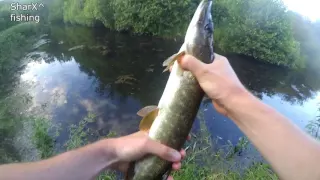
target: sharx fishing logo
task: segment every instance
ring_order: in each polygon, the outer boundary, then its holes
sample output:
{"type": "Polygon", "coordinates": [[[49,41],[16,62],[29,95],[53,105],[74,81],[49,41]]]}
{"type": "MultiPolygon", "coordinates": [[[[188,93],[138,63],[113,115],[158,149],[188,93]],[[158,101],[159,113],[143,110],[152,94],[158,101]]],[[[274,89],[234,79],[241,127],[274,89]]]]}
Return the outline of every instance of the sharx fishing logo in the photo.
{"type": "Polygon", "coordinates": [[[27,22],[32,21],[38,23],[40,22],[40,16],[36,14],[38,13],[36,12],[45,7],[43,3],[32,3],[24,4],[16,2],[10,4],[10,9],[12,12],[12,14],[10,14],[10,19],[11,21],[22,22],[27,22]]]}

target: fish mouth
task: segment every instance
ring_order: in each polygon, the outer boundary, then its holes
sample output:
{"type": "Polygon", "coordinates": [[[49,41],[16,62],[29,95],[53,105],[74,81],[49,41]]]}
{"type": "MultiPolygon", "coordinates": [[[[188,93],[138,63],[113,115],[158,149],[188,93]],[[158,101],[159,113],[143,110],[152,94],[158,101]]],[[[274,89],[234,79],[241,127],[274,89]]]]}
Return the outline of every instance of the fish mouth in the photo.
{"type": "Polygon", "coordinates": [[[193,17],[190,23],[189,27],[192,26],[199,26],[203,25],[203,27],[211,22],[212,22],[212,17],[211,13],[212,7],[212,0],[202,0],[198,7],[197,8],[196,12],[195,12],[193,17]]]}

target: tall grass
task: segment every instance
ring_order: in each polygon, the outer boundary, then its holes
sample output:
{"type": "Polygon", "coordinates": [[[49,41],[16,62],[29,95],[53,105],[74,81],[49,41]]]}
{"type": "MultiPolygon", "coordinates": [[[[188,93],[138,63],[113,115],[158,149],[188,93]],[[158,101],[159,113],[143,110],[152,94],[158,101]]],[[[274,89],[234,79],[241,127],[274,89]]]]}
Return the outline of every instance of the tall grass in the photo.
{"type": "MultiPolygon", "coordinates": [[[[216,147],[217,141],[212,139],[203,119],[200,124],[200,129],[198,133],[192,135],[192,140],[186,143],[185,147],[188,155],[184,160],[181,170],[173,173],[174,179],[177,180],[236,180],[240,179],[249,180],[260,180],[269,179],[276,180],[278,178],[271,169],[269,165],[260,162],[256,162],[242,172],[233,167],[235,163],[232,158],[246,148],[248,144],[247,140],[243,138],[240,138],[238,143],[234,146],[230,142],[223,148],[216,147]]],[[[55,144],[55,139],[59,134],[60,126],[54,125],[50,120],[37,117],[31,117],[33,126],[32,141],[40,154],[40,158],[43,159],[50,157],[58,153],[54,149],[55,144]]],[[[65,145],[66,145],[65,150],[75,149],[88,144],[92,141],[96,141],[92,137],[94,130],[90,128],[90,124],[95,122],[97,116],[93,113],[89,113],[77,124],[70,125],[69,130],[69,137],[65,145]]],[[[113,171],[104,171],[95,179],[100,180],[114,180],[119,179],[119,175],[113,171]]],[[[110,131],[108,135],[96,138],[96,140],[103,138],[117,137],[116,132],[110,131]]],[[[203,114],[200,111],[200,118],[203,114]]]]}
{"type": "MultiPolygon", "coordinates": [[[[70,125],[69,130],[69,138],[66,143],[65,145],[67,150],[75,149],[88,144],[90,143],[89,138],[92,133],[93,135],[93,130],[89,128],[88,127],[89,124],[95,122],[96,118],[95,114],[89,112],[77,125],[74,124],[70,125]]],[[[113,180],[117,179],[116,173],[113,171],[104,171],[95,179],[100,180],[113,180]]],[[[99,137],[99,139],[102,138],[106,138],[115,137],[116,133],[112,131],[110,131],[106,137],[99,137]]]]}
{"type": "Polygon", "coordinates": [[[50,157],[56,154],[55,149],[55,138],[59,136],[60,126],[61,125],[54,125],[49,119],[36,117],[29,117],[32,121],[33,128],[32,141],[39,153],[41,159],[45,159],[50,157]]]}
{"type": "Polygon", "coordinates": [[[32,44],[36,41],[36,37],[40,32],[36,25],[32,23],[24,23],[22,24],[14,25],[7,29],[0,32],[0,138],[0,153],[1,151],[0,163],[4,163],[16,161],[20,161],[21,159],[17,149],[14,146],[13,142],[18,129],[21,129],[23,125],[22,122],[27,118],[22,114],[23,110],[27,108],[30,101],[30,96],[13,91],[20,74],[22,57],[26,53],[32,48],[32,44]]]}
{"type": "Polygon", "coordinates": [[[208,130],[201,112],[198,114],[198,118],[201,119],[200,124],[200,130],[197,135],[193,135],[194,139],[186,145],[187,155],[186,159],[183,162],[182,169],[178,171],[173,174],[175,180],[195,180],[193,179],[202,180],[237,180],[241,179],[246,180],[259,180],[270,179],[275,180],[279,178],[276,175],[272,170],[269,165],[261,162],[254,162],[251,166],[247,168],[242,173],[237,166],[237,162],[232,158],[247,148],[249,141],[245,138],[240,138],[238,143],[234,145],[230,142],[223,148],[217,147],[217,140],[212,140],[208,130]]]}
{"type": "Polygon", "coordinates": [[[77,125],[73,124],[69,127],[69,132],[70,132],[68,141],[67,141],[65,145],[68,151],[69,150],[74,149],[80,147],[89,143],[88,137],[90,134],[90,129],[88,128],[87,127],[88,124],[94,122],[96,117],[96,115],[91,113],[87,113],[89,114],[81,120],[77,125]]]}
{"type": "MultiPolygon", "coordinates": [[[[1,153],[0,160],[0,164],[13,162],[20,161],[21,159],[19,152],[16,148],[14,144],[15,139],[17,134],[21,128],[24,128],[22,123],[26,118],[20,113],[24,111],[31,100],[30,96],[22,93],[16,92],[10,92],[4,97],[0,95],[0,155],[1,153]]],[[[2,92],[1,88],[0,92],[2,92]]]]}

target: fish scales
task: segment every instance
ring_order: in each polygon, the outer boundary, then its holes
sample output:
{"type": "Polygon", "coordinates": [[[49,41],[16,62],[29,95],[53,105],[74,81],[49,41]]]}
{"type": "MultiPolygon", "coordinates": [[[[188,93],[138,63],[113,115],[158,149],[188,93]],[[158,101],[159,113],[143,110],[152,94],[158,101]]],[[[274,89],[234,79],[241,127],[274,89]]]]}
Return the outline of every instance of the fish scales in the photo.
{"type": "MultiPolygon", "coordinates": [[[[211,14],[212,0],[202,0],[197,9],[190,23],[185,37],[185,41],[178,53],[169,58],[169,63],[174,61],[172,68],[167,84],[158,105],[159,111],[151,126],[149,133],[150,138],[160,142],[177,150],[181,149],[186,140],[186,138],[190,131],[202,100],[204,93],[195,77],[188,71],[184,71],[180,66],[178,62],[174,60],[182,56],[182,54],[189,54],[206,63],[211,63],[214,57],[213,48],[213,24],[211,14]]],[[[172,163],[161,159],[153,155],[149,155],[136,162],[131,163],[126,179],[131,180],[157,180],[166,179],[170,171],[172,163]]]]}

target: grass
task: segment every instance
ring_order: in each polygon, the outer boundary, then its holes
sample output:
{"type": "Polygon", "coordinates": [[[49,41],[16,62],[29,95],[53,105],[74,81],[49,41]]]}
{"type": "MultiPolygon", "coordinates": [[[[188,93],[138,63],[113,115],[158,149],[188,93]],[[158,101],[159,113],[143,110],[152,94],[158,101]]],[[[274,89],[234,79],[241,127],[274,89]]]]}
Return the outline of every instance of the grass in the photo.
{"type": "MultiPolygon", "coordinates": [[[[88,124],[95,122],[96,118],[95,114],[89,112],[87,116],[82,119],[77,125],[72,124],[69,129],[70,134],[69,135],[69,139],[66,143],[65,145],[67,150],[78,148],[85,145],[89,144],[89,137],[92,133],[93,135],[93,130],[89,128],[88,129],[88,124]]],[[[95,179],[100,180],[112,180],[116,179],[116,172],[112,171],[104,171],[95,179]]],[[[115,132],[111,131],[105,136],[107,137],[99,137],[99,139],[106,138],[116,137],[117,136],[115,132]]]]}
{"type": "Polygon", "coordinates": [[[24,111],[28,106],[27,106],[30,101],[30,96],[18,92],[14,92],[6,93],[6,97],[2,92],[2,88],[0,91],[0,149],[0,164],[21,161],[21,158],[19,153],[15,146],[14,142],[16,137],[16,135],[23,126],[23,121],[25,118],[20,112],[24,111]]]}
{"type": "Polygon", "coordinates": [[[30,99],[29,95],[24,95],[18,92],[14,92],[15,83],[19,77],[21,68],[22,56],[29,51],[40,32],[36,25],[32,23],[23,23],[21,24],[15,25],[0,32],[0,134],[1,140],[0,151],[1,155],[0,159],[0,163],[5,163],[21,161],[21,158],[19,154],[19,149],[15,148],[14,142],[18,129],[22,129],[24,120],[29,119],[29,117],[25,117],[22,113],[28,106],[30,99]]]}
{"type": "MultiPolygon", "coordinates": [[[[187,150],[187,156],[183,162],[182,170],[173,173],[174,179],[177,180],[236,180],[240,179],[247,180],[262,180],[266,179],[277,180],[278,178],[267,163],[255,162],[249,167],[242,172],[233,167],[235,167],[237,163],[234,161],[234,157],[247,148],[248,142],[247,138],[240,138],[238,144],[232,145],[230,141],[224,148],[217,148],[216,145],[217,140],[213,141],[207,129],[204,121],[202,120],[200,124],[200,129],[198,133],[192,135],[192,140],[186,143],[185,147],[187,150]]],[[[52,156],[56,153],[54,150],[55,143],[54,138],[58,136],[59,126],[53,126],[49,120],[42,118],[33,118],[33,130],[32,141],[40,153],[41,160],[52,156]]],[[[70,150],[89,144],[93,134],[93,130],[89,128],[90,123],[96,122],[96,114],[89,113],[77,124],[70,125],[69,132],[69,138],[65,145],[65,150],[70,150]]],[[[118,179],[117,173],[113,171],[105,171],[96,178],[98,180],[113,180],[118,179]]],[[[99,137],[96,140],[103,138],[115,137],[118,135],[114,132],[110,131],[109,134],[103,137],[99,137]]],[[[202,116],[200,111],[198,118],[202,116]]]]}
{"type": "Polygon", "coordinates": [[[40,152],[41,156],[40,154],[41,159],[44,159],[52,156],[53,154],[54,144],[54,140],[49,134],[49,128],[50,128],[48,120],[40,118],[41,119],[36,118],[35,120],[34,118],[34,132],[32,136],[33,143],[34,143],[36,147],[40,152]]]}
{"type": "Polygon", "coordinates": [[[174,180],[192,180],[196,179],[201,180],[237,180],[241,179],[246,180],[261,180],[270,179],[274,180],[278,179],[278,178],[269,165],[261,162],[256,162],[247,168],[242,172],[232,166],[237,166],[237,162],[234,162],[233,156],[234,157],[239,154],[247,148],[249,141],[245,138],[240,138],[238,143],[234,146],[230,141],[223,149],[215,147],[217,141],[212,141],[210,134],[207,129],[204,121],[201,112],[198,114],[198,118],[202,119],[200,123],[200,131],[197,135],[193,135],[193,139],[190,143],[186,145],[187,152],[187,156],[183,163],[182,170],[173,173],[174,180]]]}
{"type": "Polygon", "coordinates": [[[33,128],[32,141],[39,153],[41,159],[45,159],[51,157],[55,154],[54,150],[55,144],[55,137],[58,137],[59,135],[60,126],[58,125],[52,125],[52,124],[49,119],[33,117],[30,119],[34,122],[32,122],[33,128]],[[55,134],[50,134],[53,133],[55,134]]]}
{"type": "Polygon", "coordinates": [[[96,115],[91,113],[87,113],[89,114],[81,120],[77,125],[72,124],[69,129],[70,135],[69,134],[69,139],[66,143],[65,146],[67,147],[67,151],[68,150],[74,149],[80,147],[89,143],[88,138],[88,137],[90,133],[90,129],[87,128],[87,125],[95,121],[96,115]]]}

